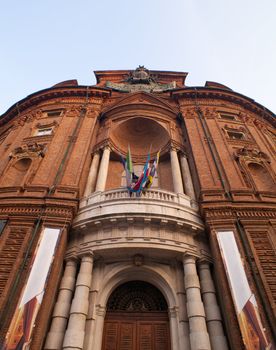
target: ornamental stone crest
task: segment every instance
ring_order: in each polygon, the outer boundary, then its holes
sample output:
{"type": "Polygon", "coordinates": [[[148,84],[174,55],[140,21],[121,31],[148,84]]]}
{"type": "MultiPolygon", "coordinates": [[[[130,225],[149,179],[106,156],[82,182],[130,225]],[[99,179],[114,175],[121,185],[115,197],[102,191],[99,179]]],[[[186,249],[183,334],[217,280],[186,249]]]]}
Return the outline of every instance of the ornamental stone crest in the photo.
{"type": "Polygon", "coordinates": [[[150,84],[151,81],[153,81],[153,79],[150,75],[150,74],[149,70],[144,67],[139,65],[139,67],[135,69],[137,70],[131,72],[129,77],[127,80],[129,83],[134,84],[150,84]]]}
{"type": "Polygon", "coordinates": [[[124,92],[135,92],[139,91],[150,92],[161,92],[174,89],[176,88],[176,82],[174,81],[168,84],[164,84],[158,83],[155,80],[151,75],[150,71],[143,66],[140,66],[130,73],[125,82],[121,83],[116,83],[109,81],[106,82],[106,87],[110,88],[117,91],[124,92]]]}

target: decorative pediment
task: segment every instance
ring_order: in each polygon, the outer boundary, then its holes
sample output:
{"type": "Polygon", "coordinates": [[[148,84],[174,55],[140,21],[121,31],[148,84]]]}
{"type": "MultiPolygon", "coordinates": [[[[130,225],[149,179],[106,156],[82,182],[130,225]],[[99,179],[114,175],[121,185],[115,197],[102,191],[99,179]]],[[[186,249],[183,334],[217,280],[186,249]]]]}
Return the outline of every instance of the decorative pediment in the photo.
{"type": "Polygon", "coordinates": [[[49,121],[41,123],[38,123],[34,126],[37,128],[45,128],[56,127],[58,124],[59,123],[55,120],[51,121],[49,121]]]}
{"type": "Polygon", "coordinates": [[[144,106],[148,108],[149,104],[150,105],[155,108],[159,108],[167,111],[167,112],[175,114],[175,117],[178,113],[178,110],[173,108],[172,107],[172,106],[162,99],[151,94],[144,92],[138,92],[131,94],[124,97],[118,101],[117,101],[112,105],[103,110],[103,114],[108,114],[114,111],[114,113],[116,109],[122,108],[122,109],[126,107],[129,109],[132,105],[133,107],[137,106],[140,110],[144,106]]]}

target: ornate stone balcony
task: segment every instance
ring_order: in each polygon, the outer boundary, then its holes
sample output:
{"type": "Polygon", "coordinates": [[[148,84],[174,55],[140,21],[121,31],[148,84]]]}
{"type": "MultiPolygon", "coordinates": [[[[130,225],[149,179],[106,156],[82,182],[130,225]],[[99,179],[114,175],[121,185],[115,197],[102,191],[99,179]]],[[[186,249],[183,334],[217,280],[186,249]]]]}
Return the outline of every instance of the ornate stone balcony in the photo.
{"type": "Polygon", "coordinates": [[[191,201],[190,197],[183,194],[176,194],[172,192],[161,190],[149,190],[143,193],[140,197],[136,197],[134,193],[132,198],[125,189],[118,189],[114,190],[101,192],[96,192],[81,200],[79,212],[74,222],[74,227],[88,223],[92,221],[107,220],[113,219],[148,218],[154,220],[166,220],[176,222],[180,224],[202,225],[201,219],[197,213],[197,206],[195,202],[191,201]]]}
{"type": "Polygon", "coordinates": [[[198,237],[204,234],[203,223],[198,213],[195,203],[192,203],[188,196],[161,190],[150,190],[142,194],[142,197],[129,196],[128,192],[124,189],[111,190],[113,191],[96,192],[85,198],[81,201],[79,211],[74,221],[71,240],[68,249],[68,254],[73,251],[83,252],[90,250],[102,254],[118,252],[118,248],[127,248],[160,249],[165,250],[170,254],[189,252],[196,254],[200,251],[205,251],[205,244],[199,244],[198,237]],[[116,251],[111,250],[116,247],[116,251]]]}

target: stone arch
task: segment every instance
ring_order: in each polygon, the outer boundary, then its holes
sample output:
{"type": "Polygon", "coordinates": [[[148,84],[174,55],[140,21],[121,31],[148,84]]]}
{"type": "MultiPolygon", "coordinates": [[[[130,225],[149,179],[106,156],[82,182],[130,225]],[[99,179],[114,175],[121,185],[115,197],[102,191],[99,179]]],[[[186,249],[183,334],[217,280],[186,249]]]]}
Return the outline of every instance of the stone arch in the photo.
{"type": "Polygon", "coordinates": [[[6,173],[5,173],[1,183],[2,186],[21,186],[26,178],[27,173],[30,168],[32,163],[32,159],[28,157],[26,157],[18,160],[10,166],[6,173]]]}
{"type": "Polygon", "coordinates": [[[251,162],[247,164],[247,166],[252,177],[255,185],[258,190],[261,191],[271,191],[275,190],[275,183],[272,177],[268,171],[264,166],[259,163],[255,162],[251,162]]]}
{"type": "Polygon", "coordinates": [[[110,273],[106,275],[102,285],[103,287],[100,293],[99,292],[98,304],[102,306],[106,306],[108,299],[113,291],[120,285],[127,282],[135,280],[139,280],[147,282],[151,284],[161,291],[166,301],[169,308],[174,308],[177,304],[177,297],[171,286],[168,282],[170,279],[169,275],[168,275],[162,271],[162,273],[152,268],[148,267],[135,267],[131,266],[133,267],[120,268],[110,271],[110,273]]]}
{"type": "Polygon", "coordinates": [[[150,283],[138,280],[133,280],[120,285],[113,291],[108,300],[107,307],[107,311],[129,311],[133,312],[146,311],[167,311],[167,304],[161,292],[155,287],[150,283]]]}
{"type": "Polygon", "coordinates": [[[121,285],[122,285],[131,281],[142,281],[147,282],[160,291],[166,301],[167,307],[167,316],[169,320],[170,347],[175,350],[179,350],[179,322],[177,312],[178,306],[176,293],[173,289],[170,276],[162,270],[154,267],[138,266],[131,266],[123,267],[122,265],[118,265],[106,275],[102,284],[102,287],[99,291],[96,306],[96,320],[94,331],[96,336],[93,340],[93,349],[98,350],[102,349],[103,334],[105,314],[107,303],[114,290],[121,285]]]}
{"type": "Polygon", "coordinates": [[[169,319],[170,319],[171,349],[178,350],[179,346],[178,342],[179,336],[179,331],[178,318],[176,310],[178,305],[176,292],[173,290],[171,278],[167,273],[160,269],[152,267],[138,266],[140,267],[132,266],[127,266],[117,265],[107,274],[106,274],[101,287],[98,293],[97,300],[95,307],[96,318],[93,327],[95,336],[92,341],[92,346],[93,350],[100,350],[102,345],[103,330],[104,324],[104,318],[107,302],[112,292],[120,285],[129,281],[138,280],[148,282],[160,290],[166,301],[168,307],[169,319]],[[172,318],[169,316],[173,314],[172,318]]]}

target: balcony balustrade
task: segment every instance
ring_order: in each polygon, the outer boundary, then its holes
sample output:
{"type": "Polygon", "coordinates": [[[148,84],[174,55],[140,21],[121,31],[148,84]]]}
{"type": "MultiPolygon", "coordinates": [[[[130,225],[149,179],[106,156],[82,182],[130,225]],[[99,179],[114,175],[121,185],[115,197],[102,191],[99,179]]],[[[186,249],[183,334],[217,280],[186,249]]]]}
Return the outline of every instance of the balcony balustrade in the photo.
{"type": "MultiPolygon", "coordinates": [[[[103,254],[107,251],[111,254],[117,254],[118,250],[111,250],[115,248],[153,249],[157,251],[161,249],[169,254],[175,254],[189,252],[195,254],[199,251],[196,236],[203,234],[204,228],[203,223],[197,209],[196,204],[186,195],[173,193],[168,191],[153,189],[145,191],[140,197],[136,197],[134,194],[130,197],[129,193],[124,189],[118,189],[102,192],[95,192],[89,196],[81,199],[79,211],[73,223],[72,238],[68,248],[68,254],[72,250],[76,249],[80,252],[90,249],[96,253],[103,254]]],[[[205,247],[199,248],[205,250],[205,247]]]]}
{"type": "Polygon", "coordinates": [[[116,218],[146,218],[160,220],[168,220],[176,222],[185,222],[188,224],[201,226],[202,222],[197,212],[198,208],[196,203],[189,197],[183,194],[178,194],[168,191],[153,189],[144,191],[139,198],[134,194],[130,195],[125,189],[116,189],[114,190],[99,192],[95,192],[89,196],[82,199],[80,205],[79,212],[74,222],[74,226],[78,226],[93,221],[116,218]]]}

